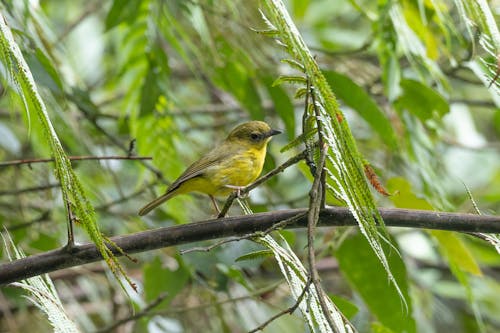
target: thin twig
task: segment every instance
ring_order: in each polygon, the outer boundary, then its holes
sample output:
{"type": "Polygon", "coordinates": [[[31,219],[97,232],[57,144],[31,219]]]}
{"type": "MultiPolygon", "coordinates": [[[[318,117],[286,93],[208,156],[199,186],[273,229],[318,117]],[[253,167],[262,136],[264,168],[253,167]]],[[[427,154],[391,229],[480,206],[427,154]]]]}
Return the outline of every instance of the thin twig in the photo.
{"type": "Polygon", "coordinates": [[[190,311],[194,311],[207,308],[214,307],[222,305],[229,303],[233,303],[249,299],[254,297],[263,295],[276,290],[278,286],[282,284],[281,280],[266,287],[256,290],[252,292],[247,295],[227,299],[219,301],[201,304],[193,306],[183,307],[172,307],[166,310],[155,311],[150,314],[154,315],[169,315],[187,312],[190,311]]]}
{"type": "MultiPolygon", "coordinates": [[[[105,211],[115,205],[123,203],[129,200],[142,194],[145,190],[154,185],[158,183],[158,179],[147,184],[141,188],[136,191],[124,196],[122,196],[116,199],[95,207],[93,208],[97,211],[105,211]]],[[[13,225],[6,227],[9,232],[29,227],[35,224],[48,221],[50,216],[51,210],[45,210],[41,212],[40,216],[37,217],[27,222],[13,225]]]]}
{"type": "Polygon", "coordinates": [[[314,236],[317,223],[319,219],[320,210],[321,210],[323,193],[321,193],[325,188],[321,186],[322,176],[326,158],[327,147],[326,145],[321,148],[319,163],[318,162],[313,184],[310,193],[310,200],[307,231],[308,247],[308,258],[309,266],[312,282],[318,294],[318,299],[323,312],[328,323],[334,332],[336,332],[336,326],[328,307],[327,303],[325,299],[327,297],[323,289],[318,272],[316,268],[314,241],[314,236]]]}
{"type": "Polygon", "coordinates": [[[311,283],[311,279],[308,279],[301,293],[294,304],[288,308],[276,314],[257,327],[247,333],[254,333],[263,330],[265,327],[278,318],[286,314],[293,314],[293,313],[298,307],[302,301],[308,290],[311,283]]]}
{"type": "Polygon", "coordinates": [[[193,252],[208,252],[214,249],[215,248],[227,243],[240,241],[242,240],[246,240],[255,237],[255,235],[253,234],[250,234],[246,235],[234,238],[224,239],[206,247],[195,247],[188,249],[179,251],[181,255],[187,254],[193,252]]]}
{"type": "Polygon", "coordinates": [[[7,227],[7,231],[11,232],[32,226],[32,225],[37,223],[49,221],[49,219],[51,212],[50,210],[47,210],[43,212],[38,217],[33,219],[30,221],[24,223],[12,225],[7,227]]]}
{"type": "Polygon", "coordinates": [[[227,243],[256,238],[257,237],[263,237],[271,232],[285,227],[286,225],[291,224],[304,217],[308,213],[300,213],[296,215],[279,222],[273,225],[264,231],[259,231],[249,234],[238,237],[227,239],[222,240],[211,245],[206,247],[196,247],[180,251],[180,255],[186,254],[192,252],[209,252],[215,248],[227,243]]]}
{"type": "MultiPolygon", "coordinates": [[[[97,116],[90,113],[86,108],[82,106],[77,97],[73,95],[68,93],[66,96],[68,100],[72,101],[75,105],[91,124],[102,134],[114,145],[125,153],[129,153],[129,147],[124,146],[120,140],[109,133],[99,124],[97,120],[97,116]]],[[[162,172],[158,169],[151,165],[147,163],[143,162],[142,164],[149,170],[155,174],[157,178],[161,180],[166,183],[167,183],[163,176],[162,172]]]]}
{"type": "MultiPolygon", "coordinates": [[[[265,182],[275,175],[284,171],[288,167],[297,163],[304,159],[306,155],[306,151],[303,151],[297,155],[296,155],[289,159],[285,162],[268,173],[261,177],[251,184],[245,187],[239,191],[240,196],[243,196],[247,194],[253,189],[265,182]]],[[[234,200],[239,195],[235,192],[230,195],[226,201],[224,206],[218,216],[218,218],[222,218],[226,215],[234,200]]]]}
{"type": "MultiPolygon", "coordinates": [[[[68,159],[72,161],[95,160],[152,160],[152,157],[130,156],[69,156],[68,159]]],[[[43,159],[30,159],[14,160],[10,161],[0,162],[0,167],[13,166],[28,164],[43,163],[54,162],[54,158],[45,158],[43,159]]]]}
{"type": "Polygon", "coordinates": [[[127,201],[142,194],[144,192],[149,188],[155,185],[159,182],[158,180],[154,180],[145,185],[141,188],[136,191],[124,196],[120,196],[120,197],[116,199],[95,207],[94,207],[96,211],[104,211],[112,207],[113,206],[127,201]]]}
{"type": "Polygon", "coordinates": [[[149,311],[156,307],[163,301],[168,297],[168,293],[162,293],[153,301],[149,304],[141,311],[133,315],[128,316],[104,328],[95,331],[95,333],[103,333],[112,331],[118,327],[131,321],[134,321],[143,317],[151,315],[149,311]]]}
{"type": "Polygon", "coordinates": [[[58,187],[61,185],[58,183],[51,183],[49,184],[43,185],[32,187],[31,187],[20,189],[5,191],[0,191],[0,196],[4,196],[17,195],[25,193],[32,192],[42,191],[58,187]]]}
{"type": "MultiPolygon", "coordinates": [[[[316,99],[314,90],[314,86],[309,85],[311,98],[316,121],[318,138],[319,144],[320,149],[327,149],[324,142],[322,124],[320,120],[321,116],[320,112],[316,103],[316,99]]],[[[323,164],[320,169],[321,169],[321,173],[319,174],[320,182],[319,186],[321,187],[319,191],[321,196],[320,201],[320,209],[325,207],[326,201],[326,173],[324,169],[324,161],[323,164]]]]}
{"type": "Polygon", "coordinates": [[[489,100],[477,99],[473,100],[469,99],[450,99],[449,102],[451,104],[465,104],[471,106],[478,107],[491,108],[495,108],[497,107],[495,103],[493,101],[489,100]]]}

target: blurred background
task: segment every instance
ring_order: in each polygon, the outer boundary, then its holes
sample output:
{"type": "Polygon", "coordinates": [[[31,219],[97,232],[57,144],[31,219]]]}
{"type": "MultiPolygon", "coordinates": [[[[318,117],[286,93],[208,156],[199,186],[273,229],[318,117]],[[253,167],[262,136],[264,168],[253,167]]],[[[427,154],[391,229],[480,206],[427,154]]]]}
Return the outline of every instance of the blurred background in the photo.
{"type": "MultiPolygon", "coordinates": [[[[281,149],[300,134],[304,100],[293,98],[297,86],[272,84],[281,75],[297,75],[296,70],[280,60],[289,57],[273,39],[254,31],[266,28],[257,1],[125,1],[45,1],[2,1],[0,8],[33,74],[56,131],[68,156],[121,156],[152,156],[153,161],[119,160],[73,162],[73,166],[97,212],[100,228],[108,237],[208,219],[215,215],[209,199],[200,195],[180,195],[142,219],[137,216],[138,209],[158,195],[194,160],[222,140],[235,125],[251,119],[263,120],[285,132],[270,143],[264,173],[272,169],[303,149],[299,146],[285,151],[281,149]]],[[[386,198],[373,191],[379,206],[472,213],[498,214],[500,193],[500,106],[499,83],[491,81],[498,69],[494,22],[488,20],[475,1],[430,1],[294,0],[285,2],[290,14],[334,91],[361,152],[392,196],[386,198]]],[[[121,261],[140,290],[129,301],[103,263],[96,263],[50,273],[68,314],[84,332],[247,332],[293,303],[287,286],[272,256],[236,261],[239,257],[262,248],[249,240],[224,245],[209,252],[180,255],[179,250],[212,243],[190,244],[135,255],[139,262],[121,261]],[[169,296],[145,315],[108,330],[110,325],[146,307],[164,293],[169,296]]],[[[316,237],[318,268],[324,285],[338,307],[361,332],[500,332],[500,256],[493,246],[483,240],[455,233],[396,228],[389,229],[401,251],[402,261],[392,252],[393,272],[410,293],[408,314],[387,279],[385,272],[356,228],[319,228],[316,237]]],[[[0,224],[10,232],[16,245],[29,255],[54,249],[66,243],[66,214],[52,163],[4,165],[0,162],[0,224]]],[[[48,158],[52,155],[37,119],[27,115],[18,96],[2,84],[0,102],[0,161],[48,158]]],[[[302,161],[250,193],[249,202],[254,213],[307,206],[311,179],[308,167],[302,161]]],[[[3,286],[0,290],[0,332],[52,331],[42,314],[25,299],[23,289],[3,286]]],[[[307,332],[304,321],[298,313],[277,319],[263,332],[307,332]]],[[[297,230],[280,232],[301,260],[306,263],[306,231],[297,230]]],[[[489,1],[492,18],[498,23],[500,2],[489,1]]],[[[82,229],[76,227],[76,242],[89,241],[82,229]]],[[[235,203],[229,215],[243,213],[235,203]]],[[[339,204],[332,196],[327,203],[339,204]]]]}

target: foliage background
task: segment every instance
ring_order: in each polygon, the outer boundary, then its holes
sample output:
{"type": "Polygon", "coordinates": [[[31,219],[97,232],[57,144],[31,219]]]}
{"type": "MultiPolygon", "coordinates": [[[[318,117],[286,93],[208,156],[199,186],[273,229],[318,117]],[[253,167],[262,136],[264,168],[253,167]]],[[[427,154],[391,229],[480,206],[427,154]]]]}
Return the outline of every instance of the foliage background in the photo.
{"type": "MultiPolygon", "coordinates": [[[[264,170],[270,170],[295,152],[279,150],[300,133],[303,100],[293,100],[294,86],[271,86],[276,77],[294,72],[279,60],[285,55],[272,40],[248,28],[264,28],[256,3],[241,1],[80,1],[2,2],[2,10],[33,73],[67,155],[126,155],[134,138],[136,154],[155,157],[152,162],[122,161],[72,163],[98,214],[98,222],[105,235],[117,235],[208,218],[212,213],[209,200],[201,196],[182,196],[172,200],[150,216],[138,218],[137,209],[162,191],[186,166],[221,139],[236,124],[248,119],[263,119],[286,132],[272,141],[264,170]]],[[[484,28],[477,23],[470,34],[457,2],[437,1],[288,1],[291,14],[338,97],[362,154],[371,163],[393,196],[376,198],[381,206],[475,212],[467,187],[483,213],[497,214],[500,184],[498,84],[486,89],[492,78],[483,74],[482,67],[496,72],[496,61],[481,38],[484,28]]],[[[392,272],[411,294],[411,314],[406,314],[382,267],[354,228],[320,229],[317,238],[320,275],[336,303],[361,332],[442,332],[494,332],[499,330],[499,255],[492,246],[470,237],[446,232],[395,229],[390,232],[399,245],[404,262],[390,256],[392,272]]],[[[163,291],[169,295],[150,315],[123,326],[123,331],[208,332],[246,332],[293,302],[272,257],[236,262],[238,257],[261,248],[253,243],[245,241],[225,245],[208,253],[179,254],[179,247],[137,255],[139,264],[122,261],[142,291],[129,302],[100,262],[51,274],[70,317],[85,331],[96,331],[155,300],[163,291]]],[[[54,249],[66,242],[66,214],[51,164],[0,168],[0,223],[10,230],[15,243],[28,254],[54,249]]],[[[0,160],[49,157],[50,153],[37,121],[28,119],[18,98],[4,86],[0,103],[0,160]]],[[[250,194],[251,205],[255,212],[307,206],[310,177],[305,163],[291,168],[250,194]]],[[[1,288],[1,330],[19,332],[41,327],[41,318],[16,288],[1,288]]],[[[299,315],[280,317],[266,331],[304,332],[305,326],[299,315]]],[[[305,258],[305,231],[282,232],[300,258],[305,258]]],[[[87,240],[83,232],[77,229],[77,241],[87,240]]],[[[497,16],[500,4],[491,2],[492,11],[497,16]]],[[[241,213],[235,204],[231,214],[241,213]]]]}

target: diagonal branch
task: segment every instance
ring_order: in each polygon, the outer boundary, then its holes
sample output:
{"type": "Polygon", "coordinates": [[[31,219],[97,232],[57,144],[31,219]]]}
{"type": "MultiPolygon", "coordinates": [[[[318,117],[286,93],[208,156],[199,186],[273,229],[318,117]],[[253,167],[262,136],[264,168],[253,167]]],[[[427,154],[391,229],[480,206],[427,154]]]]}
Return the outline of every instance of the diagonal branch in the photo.
{"type": "MultiPolygon", "coordinates": [[[[307,226],[307,209],[290,209],[257,214],[216,219],[175,226],[160,228],[112,238],[115,243],[124,251],[131,254],[166,247],[231,236],[242,235],[258,231],[266,230],[274,224],[300,214],[304,215],[294,223],[286,226],[289,228],[303,228],[307,226]]],[[[500,233],[500,216],[492,216],[429,211],[380,208],[379,210],[387,226],[435,229],[465,232],[500,233]]],[[[65,268],[82,265],[103,259],[94,244],[77,245],[69,252],[63,249],[57,249],[0,265],[0,285],[65,268]]],[[[320,212],[318,226],[356,226],[357,222],[346,207],[328,207],[320,212]]],[[[122,255],[113,248],[113,253],[117,256],[122,255]]]]}

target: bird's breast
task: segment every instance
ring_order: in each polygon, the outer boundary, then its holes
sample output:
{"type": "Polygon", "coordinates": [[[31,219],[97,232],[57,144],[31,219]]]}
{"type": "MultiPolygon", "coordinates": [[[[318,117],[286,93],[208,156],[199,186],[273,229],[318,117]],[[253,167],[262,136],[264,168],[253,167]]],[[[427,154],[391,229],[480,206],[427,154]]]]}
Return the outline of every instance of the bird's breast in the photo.
{"type": "Polygon", "coordinates": [[[216,195],[225,195],[231,192],[232,190],[225,187],[226,185],[239,186],[245,186],[257,179],[261,172],[263,167],[266,152],[265,148],[260,150],[254,149],[246,150],[242,152],[235,154],[229,159],[223,162],[223,164],[213,176],[213,183],[220,189],[216,195]]]}

